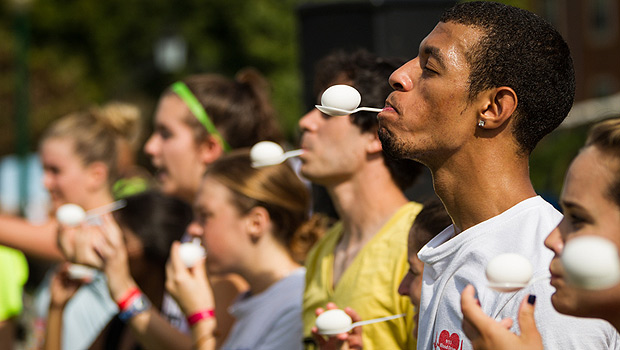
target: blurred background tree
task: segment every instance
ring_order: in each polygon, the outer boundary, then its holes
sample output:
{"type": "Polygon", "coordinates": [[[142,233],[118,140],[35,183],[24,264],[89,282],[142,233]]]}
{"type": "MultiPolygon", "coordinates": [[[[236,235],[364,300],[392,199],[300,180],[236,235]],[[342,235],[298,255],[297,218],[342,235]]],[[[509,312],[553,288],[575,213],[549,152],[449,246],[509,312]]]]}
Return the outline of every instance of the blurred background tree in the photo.
{"type": "MultiPolygon", "coordinates": [[[[29,115],[31,150],[36,149],[36,142],[41,132],[53,119],[77,109],[115,99],[138,103],[150,119],[158,94],[171,83],[188,74],[199,72],[215,72],[231,76],[244,66],[254,66],[266,75],[272,85],[274,101],[284,127],[292,138],[296,120],[301,112],[299,75],[297,67],[297,47],[294,9],[298,0],[256,1],[234,0],[188,1],[146,0],[125,1],[117,0],[96,1],[57,0],[32,2],[28,9],[30,48],[28,57],[29,77],[29,115]],[[170,37],[180,39],[187,48],[187,62],[173,71],[165,71],[155,65],[155,46],[170,37]]],[[[16,65],[14,52],[18,44],[14,26],[16,18],[14,5],[5,1],[0,9],[0,117],[0,156],[14,152],[15,78],[16,65]]]]}

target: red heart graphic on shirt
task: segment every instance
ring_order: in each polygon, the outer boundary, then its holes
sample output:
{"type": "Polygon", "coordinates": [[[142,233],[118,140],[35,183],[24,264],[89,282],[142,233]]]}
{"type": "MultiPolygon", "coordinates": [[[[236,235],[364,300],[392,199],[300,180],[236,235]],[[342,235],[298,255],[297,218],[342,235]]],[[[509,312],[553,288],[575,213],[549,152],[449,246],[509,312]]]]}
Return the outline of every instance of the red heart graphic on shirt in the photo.
{"type": "Polygon", "coordinates": [[[460,346],[460,339],[457,333],[450,334],[447,330],[443,330],[439,335],[438,344],[439,349],[444,350],[459,350],[460,346]]]}

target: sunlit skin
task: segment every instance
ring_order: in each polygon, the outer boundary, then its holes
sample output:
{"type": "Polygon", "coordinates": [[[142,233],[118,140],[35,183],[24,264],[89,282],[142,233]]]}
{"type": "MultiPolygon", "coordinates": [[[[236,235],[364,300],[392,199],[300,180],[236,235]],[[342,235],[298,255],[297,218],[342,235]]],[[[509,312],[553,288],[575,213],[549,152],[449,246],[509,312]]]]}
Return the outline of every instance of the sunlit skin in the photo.
{"type": "Polygon", "coordinates": [[[577,316],[603,318],[613,323],[617,329],[620,324],[620,316],[617,309],[609,306],[620,304],[620,285],[601,291],[590,291],[573,287],[566,283],[560,258],[565,242],[577,236],[586,235],[597,235],[612,240],[620,249],[620,207],[607,196],[609,189],[614,177],[620,169],[619,162],[601,152],[598,148],[590,146],[584,149],[574,160],[567,173],[560,201],[565,216],[557,228],[545,239],[545,245],[554,252],[555,256],[550,265],[551,279],[551,285],[557,288],[551,299],[555,309],[562,313],[577,316]]]}
{"type": "Polygon", "coordinates": [[[413,330],[413,336],[417,336],[419,314],[419,310],[421,295],[422,284],[423,280],[422,276],[424,268],[424,264],[417,256],[417,252],[421,249],[424,244],[420,244],[415,238],[416,227],[414,226],[411,230],[408,237],[408,257],[409,269],[400,284],[398,291],[400,295],[409,297],[412,303],[415,307],[415,316],[414,314],[415,327],[413,330]]]}
{"type": "Polygon", "coordinates": [[[169,94],[162,97],[156,110],[154,131],[145,144],[144,151],[151,159],[152,164],[157,170],[156,175],[164,193],[178,197],[191,203],[200,184],[200,179],[206,168],[201,145],[196,144],[192,128],[184,121],[190,112],[184,101],[174,94],[169,94]]]}
{"type": "Polygon", "coordinates": [[[486,89],[473,96],[469,97],[469,82],[470,68],[466,57],[481,35],[477,28],[449,22],[440,22],[420,45],[419,56],[403,65],[391,75],[389,81],[394,90],[387,98],[385,107],[379,115],[379,136],[385,150],[394,156],[417,160],[426,165],[432,172],[435,191],[442,200],[455,225],[458,233],[499,214],[525,199],[536,196],[529,178],[528,156],[521,152],[512,132],[513,114],[517,105],[517,94],[509,87],[503,86],[486,89]],[[477,126],[480,119],[485,121],[484,127],[477,126]]]}
{"type": "Polygon", "coordinates": [[[246,223],[236,207],[231,203],[232,195],[229,189],[220,183],[207,177],[204,181],[197,196],[194,207],[195,219],[189,227],[187,232],[196,237],[200,237],[207,253],[207,271],[212,274],[235,273],[240,273],[239,262],[245,260],[241,258],[247,241],[246,223]]]}
{"type": "Polygon", "coordinates": [[[435,28],[420,44],[419,56],[400,67],[390,76],[390,83],[395,90],[387,99],[385,107],[379,115],[380,128],[379,133],[392,141],[394,151],[404,157],[419,160],[433,168],[433,159],[444,159],[449,155],[459,150],[474,131],[477,123],[476,114],[471,112],[475,105],[468,102],[468,78],[470,70],[464,54],[479,37],[479,32],[475,29],[457,24],[440,22],[435,28]]]}
{"type": "Polygon", "coordinates": [[[322,113],[316,109],[312,109],[300,119],[299,124],[302,131],[301,147],[305,151],[300,157],[302,162],[301,171],[303,176],[318,184],[325,185],[334,185],[350,178],[351,174],[355,174],[364,163],[362,159],[367,156],[366,144],[373,135],[372,133],[363,133],[359,127],[351,123],[350,116],[342,116],[332,117],[322,113]]]}
{"type": "Polygon", "coordinates": [[[66,203],[73,203],[81,206],[87,210],[111,202],[112,198],[107,182],[107,173],[95,173],[99,171],[105,171],[101,163],[85,165],[83,161],[74,151],[74,141],[68,138],[53,138],[43,141],[40,151],[40,155],[43,168],[43,184],[49,192],[54,209],[66,203]]]}

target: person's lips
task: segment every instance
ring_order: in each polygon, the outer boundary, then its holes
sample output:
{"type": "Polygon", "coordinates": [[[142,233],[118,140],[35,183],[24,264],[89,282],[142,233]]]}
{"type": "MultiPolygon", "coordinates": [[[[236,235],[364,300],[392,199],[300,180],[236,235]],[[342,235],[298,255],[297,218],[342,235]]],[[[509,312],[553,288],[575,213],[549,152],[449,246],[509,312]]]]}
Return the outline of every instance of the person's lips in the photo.
{"type": "Polygon", "coordinates": [[[384,107],[380,113],[378,114],[378,118],[382,118],[390,116],[397,116],[399,112],[398,113],[398,108],[396,107],[391,95],[386,99],[384,107]]]}
{"type": "Polygon", "coordinates": [[[555,287],[564,283],[563,281],[564,281],[562,273],[562,268],[558,266],[560,264],[559,260],[554,259],[551,263],[549,268],[550,276],[551,274],[550,280],[550,284],[554,286],[555,287]]]}
{"type": "Polygon", "coordinates": [[[163,181],[168,177],[168,172],[163,168],[157,168],[155,171],[155,175],[158,181],[162,182],[163,181]]]}

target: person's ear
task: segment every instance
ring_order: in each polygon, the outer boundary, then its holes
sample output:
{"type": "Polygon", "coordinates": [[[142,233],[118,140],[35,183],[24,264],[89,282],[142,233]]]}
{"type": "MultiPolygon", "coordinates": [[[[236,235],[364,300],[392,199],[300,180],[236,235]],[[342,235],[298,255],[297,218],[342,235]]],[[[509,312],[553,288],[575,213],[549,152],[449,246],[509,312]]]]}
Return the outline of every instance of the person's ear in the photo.
{"type": "Polygon", "coordinates": [[[224,150],[220,142],[216,138],[210,135],[198,145],[198,150],[201,161],[205,164],[210,164],[212,163],[224,154],[224,150]]]}
{"type": "Polygon", "coordinates": [[[249,235],[252,240],[255,244],[269,229],[270,223],[270,217],[267,209],[261,206],[257,206],[252,208],[249,213],[245,215],[246,228],[249,235]]]}
{"type": "Polygon", "coordinates": [[[85,167],[86,185],[89,190],[95,191],[103,187],[108,185],[109,175],[109,169],[107,165],[100,161],[96,161],[85,167]]]}
{"type": "Polygon", "coordinates": [[[517,107],[518,101],[516,93],[512,88],[504,86],[489,90],[485,93],[482,93],[482,99],[483,105],[479,114],[478,127],[485,129],[495,129],[505,124],[513,114],[517,107]]]}
{"type": "Polygon", "coordinates": [[[366,151],[370,154],[374,154],[382,152],[382,145],[380,140],[378,136],[378,132],[376,130],[373,132],[368,132],[364,134],[366,134],[368,138],[368,142],[366,147],[366,151]]]}

